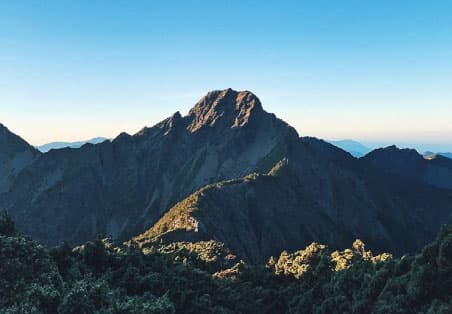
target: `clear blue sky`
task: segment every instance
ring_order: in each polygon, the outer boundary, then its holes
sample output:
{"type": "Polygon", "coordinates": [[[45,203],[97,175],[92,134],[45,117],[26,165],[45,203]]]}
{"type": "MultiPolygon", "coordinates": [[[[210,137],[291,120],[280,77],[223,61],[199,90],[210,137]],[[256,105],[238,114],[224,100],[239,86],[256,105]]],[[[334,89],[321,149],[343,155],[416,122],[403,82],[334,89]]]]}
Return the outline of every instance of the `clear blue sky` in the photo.
{"type": "Polygon", "coordinates": [[[184,113],[208,90],[228,88],[251,90],[260,97],[266,109],[275,113],[296,127],[300,134],[332,139],[351,138],[365,142],[428,143],[432,148],[452,150],[452,3],[448,1],[146,1],[24,1],[0,0],[0,121],[35,145],[54,140],[75,140],[98,136],[113,137],[123,130],[133,133],[145,125],[151,125],[178,110],[184,113]]]}

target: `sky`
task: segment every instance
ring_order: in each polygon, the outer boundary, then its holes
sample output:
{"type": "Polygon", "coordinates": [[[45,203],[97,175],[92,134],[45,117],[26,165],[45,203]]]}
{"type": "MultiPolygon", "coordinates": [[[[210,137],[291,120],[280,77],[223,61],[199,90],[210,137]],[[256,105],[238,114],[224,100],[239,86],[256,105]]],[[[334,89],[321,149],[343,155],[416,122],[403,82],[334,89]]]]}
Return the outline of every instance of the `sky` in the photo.
{"type": "Polygon", "coordinates": [[[266,110],[274,113],[295,127],[300,134],[329,139],[353,139],[366,143],[392,143],[441,151],[452,151],[452,1],[364,1],[360,0],[328,1],[120,1],[79,0],[75,1],[18,1],[0,0],[0,122],[34,145],[60,140],[72,141],[101,136],[111,138],[123,131],[133,134],[144,126],[150,126],[179,110],[184,115],[207,91],[228,88],[253,91],[260,99],[266,110]]]}

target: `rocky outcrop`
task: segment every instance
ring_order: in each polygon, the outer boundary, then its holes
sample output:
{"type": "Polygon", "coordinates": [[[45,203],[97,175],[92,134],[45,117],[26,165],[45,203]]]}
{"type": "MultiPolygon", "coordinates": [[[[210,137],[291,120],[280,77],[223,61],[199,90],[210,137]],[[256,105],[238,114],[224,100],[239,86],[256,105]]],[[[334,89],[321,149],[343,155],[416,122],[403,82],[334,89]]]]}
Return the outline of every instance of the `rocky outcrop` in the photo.
{"type": "Polygon", "coordinates": [[[214,127],[218,124],[222,124],[222,127],[236,128],[237,127],[243,127],[249,123],[253,119],[257,121],[265,114],[258,98],[252,93],[247,91],[237,92],[231,89],[227,89],[222,91],[214,91],[209,93],[204,97],[190,110],[188,118],[191,120],[188,127],[191,132],[195,132],[204,127],[214,127]]]}

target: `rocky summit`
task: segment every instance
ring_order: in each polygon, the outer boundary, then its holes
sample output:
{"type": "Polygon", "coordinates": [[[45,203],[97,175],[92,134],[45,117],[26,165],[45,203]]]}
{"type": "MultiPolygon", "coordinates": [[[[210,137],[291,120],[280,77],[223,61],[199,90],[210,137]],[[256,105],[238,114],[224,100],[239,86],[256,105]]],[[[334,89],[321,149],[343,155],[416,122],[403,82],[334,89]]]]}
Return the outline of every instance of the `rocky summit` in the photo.
{"type": "Polygon", "coordinates": [[[123,133],[113,140],[95,144],[87,144],[78,149],[65,148],[42,154],[36,152],[24,142],[19,150],[13,145],[4,145],[3,156],[15,156],[17,151],[29,151],[29,160],[4,179],[4,190],[0,195],[0,207],[8,209],[15,219],[20,230],[45,244],[52,246],[67,240],[75,245],[100,236],[111,236],[117,243],[133,238],[142,248],[157,243],[220,241],[241,258],[253,262],[260,262],[285,250],[295,250],[315,241],[343,249],[360,237],[373,250],[401,254],[417,250],[433,239],[440,227],[452,219],[452,192],[443,161],[429,161],[408,152],[392,148],[385,152],[376,151],[359,160],[329,143],[310,137],[300,137],[291,126],[264,110],[259,99],[252,92],[227,90],[209,92],[184,117],[178,112],[152,127],[146,127],[134,135],[123,133]],[[420,179],[407,179],[407,173],[420,179]]]}
{"type": "Polygon", "coordinates": [[[188,116],[191,121],[188,128],[192,133],[204,127],[214,127],[217,123],[225,127],[242,127],[248,124],[252,119],[257,120],[264,114],[260,101],[255,95],[248,91],[236,92],[231,89],[227,89],[222,91],[216,91],[210,92],[197,103],[190,111],[188,116]]]}

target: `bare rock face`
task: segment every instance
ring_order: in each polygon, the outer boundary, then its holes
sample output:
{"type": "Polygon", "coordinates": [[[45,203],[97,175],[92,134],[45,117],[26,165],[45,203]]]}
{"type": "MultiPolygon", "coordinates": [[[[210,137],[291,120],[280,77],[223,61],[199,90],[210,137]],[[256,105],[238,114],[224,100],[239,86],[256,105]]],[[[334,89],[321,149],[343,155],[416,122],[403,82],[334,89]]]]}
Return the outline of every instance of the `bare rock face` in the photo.
{"type": "Polygon", "coordinates": [[[237,92],[231,89],[227,89],[222,91],[214,91],[209,93],[199,101],[189,113],[189,118],[192,120],[188,127],[191,132],[195,132],[204,127],[214,127],[217,123],[222,125],[222,127],[228,127],[233,128],[238,127],[242,127],[249,123],[252,118],[258,120],[264,112],[258,98],[252,93],[247,91],[237,92]]]}

